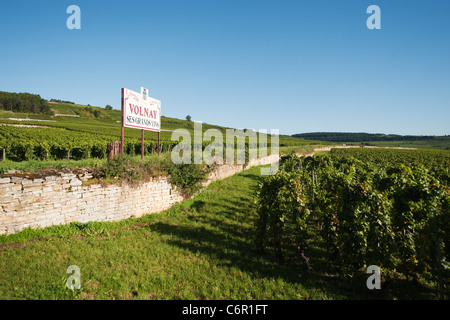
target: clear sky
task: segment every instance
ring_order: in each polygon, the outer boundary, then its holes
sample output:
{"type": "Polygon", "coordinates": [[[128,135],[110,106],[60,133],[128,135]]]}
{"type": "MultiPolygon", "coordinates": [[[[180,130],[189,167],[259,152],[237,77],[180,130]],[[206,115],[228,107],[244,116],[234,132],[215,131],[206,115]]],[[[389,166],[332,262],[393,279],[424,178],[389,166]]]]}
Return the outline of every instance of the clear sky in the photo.
{"type": "Polygon", "coordinates": [[[0,0],[0,91],[37,93],[47,100],[53,98],[102,107],[108,104],[120,109],[120,90],[124,87],[139,92],[141,86],[148,88],[152,97],[162,101],[162,115],[184,119],[189,114],[192,120],[238,128],[279,129],[282,134],[324,131],[362,132],[424,135],[450,135],[450,0],[304,0],[289,1],[281,0],[163,0],[159,1],[63,0],[21,1],[0,0]],[[78,5],[81,10],[81,30],[69,30],[65,24],[69,16],[66,12],[68,5],[78,5]],[[366,12],[368,5],[378,5],[381,10],[381,30],[368,30],[366,22],[370,15],[366,12]]]}

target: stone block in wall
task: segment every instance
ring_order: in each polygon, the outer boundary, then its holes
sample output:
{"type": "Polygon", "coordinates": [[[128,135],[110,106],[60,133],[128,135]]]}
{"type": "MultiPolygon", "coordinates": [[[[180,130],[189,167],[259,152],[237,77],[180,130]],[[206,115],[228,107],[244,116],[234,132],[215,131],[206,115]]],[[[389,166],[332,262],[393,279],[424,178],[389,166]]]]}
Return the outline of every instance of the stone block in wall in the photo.
{"type": "Polygon", "coordinates": [[[12,189],[10,188],[16,184],[10,183],[3,183],[5,184],[0,184],[0,196],[5,194],[9,192],[12,189]]]}
{"type": "Polygon", "coordinates": [[[28,185],[23,185],[23,193],[28,193],[36,191],[41,191],[42,193],[43,185],[26,184],[28,185]]]}
{"type": "Polygon", "coordinates": [[[4,184],[8,183],[9,184],[11,182],[11,178],[9,177],[2,177],[4,178],[0,178],[0,184],[4,184]]]}
{"type": "Polygon", "coordinates": [[[35,220],[36,216],[36,214],[27,214],[25,215],[24,215],[16,217],[14,222],[20,224],[21,224],[25,222],[31,222],[35,220]]]}
{"type": "Polygon", "coordinates": [[[62,191],[63,191],[63,189],[61,185],[51,185],[52,191],[56,193],[58,193],[62,191]]]}
{"type": "Polygon", "coordinates": [[[21,184],[23,179],[23,177],[12,176],[10,179],[11,181],[11,183],[17,184],[21,184]]]}
{"type": "Polygon", "coordinates": [[[6,188],[2,188],[5,193],[9,193],[10,192],[14,194],[14,195],[18,195],[20,194],[22,190],[22,185],[20,184],[16,184],[12,183],[7,185],[6,184],[6,188]]]}
{"type": "Polygon", "coordinates": [[[10,203],[14,201],[14,197],[12,193],[11,193],[4,195],[0,197],[0,205],[10,203]]]}
{"type": "Polygon", "coordinates": [[[29,197],[24,197],[19,199],[19,202],[22,208],[25,208],[30,206],[36,202],[40,202],[41,199],[39,198],[33,197],[35,196],[31,196],[29,197]]]}
{"type": "Polygon", "coordinates": [[[43,186],[42,191],[44,193],[49,193],[53,191],[53,188],[49,186],[43,186]]]}
{"type": "Polygon", "coordinates": [[[53,175],[49,176],[47,176],[44,178],[45,182],[51,182],[56,181],[56,179],[57,177],[53,175]]]}
{"type": "Polygon", "coordinates": [[[4,211],[9,212],[20,211],[22,208],[22,206],[18,200],[16,201],[15,201],[8,203],[4,205],[2,205],[4,211]]]}
{"type": "Polygon", "coordinates": [[[73,186],[80,186],[82,185],[82,181],[77,179],[74,179],[70,180],[70,185],[73,186]]]}
{"type": "Polygon", "coordinates": [[[60,177],[62,178],[60,179],[66,180],[70,180],[76,178],[76,175],[72,173],[61,173],[60,177]]]}
{"type": "Polygon", "coordinates": [[[74,192],[82,191],[84,189],[80,186],[72,186],[71,191],[74,192]]]}
{"type": "Polygon", "coordinates": [[[53,203],[53,208],[62,208],[62,204],[57,202],[55,203],[53,203]]]}
{"type": "Polygon", "coordinates": [[[22,178],[20,182],[21,184],[25,186],[25,185],[29,185],[34,183],[33,182],[31,179],[23,178],[22,178]]]}

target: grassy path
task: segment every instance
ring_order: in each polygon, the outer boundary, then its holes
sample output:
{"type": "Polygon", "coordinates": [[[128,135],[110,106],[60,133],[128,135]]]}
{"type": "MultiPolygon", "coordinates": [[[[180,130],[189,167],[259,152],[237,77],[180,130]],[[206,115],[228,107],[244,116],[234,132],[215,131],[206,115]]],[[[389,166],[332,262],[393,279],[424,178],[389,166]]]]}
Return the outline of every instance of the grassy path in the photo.
{"type": "Polygon", "coordinates": [[[52,227],[44,230],[23,232],[12,236],[0,238],[0,291],[0,299],[62,299],[66,298],[97,299],[276,299],[328,298],[321,290],[305,289],[292,271],[278,266],[276,262],[256,254],[253,245],[253,229],[254,217],[251,213],[252,196],[260,178],[258,168],[253,168],[231,178],[215,182],[193,199],[184,202],[161,214],[150,215],[137,219],[130,219],[116,223],[91,223],[52,227]],[[66,268],[72,264],[80,267],[82,289],[72,292],[66,288],[66,268]]]}
{"type": "MultiPolygon", "coordinates": [[[[326,299],[369,298],[377,293],[369,292],[365,286],[365,278],[345,290],[335,278],[314,271],[304,275],[297,265],[281,265],[269,255],[261,255],[255,252],[253,243],[255,214],[251,210],[254,193],[261,179],[258,168],[252,168],[227,179],[214,182],[194,198],[177,205],[165,212],[114,223],[93,223],[58,226],[36,231],[29,230],[10,236],[0,236],[0,299],[326,299]],[[77,265],[80,269],[82,289],[72,291],[66,288],[66,268],[71,265],[77,265]]],[[[312,260],[320,270],[320,249],[312,260]]]]}

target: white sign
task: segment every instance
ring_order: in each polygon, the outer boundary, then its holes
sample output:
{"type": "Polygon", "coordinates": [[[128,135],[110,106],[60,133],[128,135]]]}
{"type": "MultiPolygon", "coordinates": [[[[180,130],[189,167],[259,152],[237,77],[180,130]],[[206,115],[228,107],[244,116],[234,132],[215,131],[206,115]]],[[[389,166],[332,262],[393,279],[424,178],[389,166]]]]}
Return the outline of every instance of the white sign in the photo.
{"type": "Polygon", "coordinates": [[[126,127],[155,131],[160,132],[161,122],[161,102],[148,96],[148,92],[146,88],[141,88],[141,94],[124,88],[123,91],[123,103],[122,107],[123,117],[123,125],[126,127]]]}

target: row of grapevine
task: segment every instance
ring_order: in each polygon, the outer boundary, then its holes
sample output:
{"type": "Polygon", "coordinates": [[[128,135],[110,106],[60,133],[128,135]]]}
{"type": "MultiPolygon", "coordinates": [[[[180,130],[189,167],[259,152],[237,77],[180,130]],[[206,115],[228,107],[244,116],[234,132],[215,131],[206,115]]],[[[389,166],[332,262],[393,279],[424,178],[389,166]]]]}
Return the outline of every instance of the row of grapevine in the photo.
{"type": "MultiPolygon", "coordinates": [[[[34,159],[66,159],[105,158],[107,155],[107,144],[118,139],[116,136],[105,135],[54,128],[19,127],[7,126],[0,126],[0,149],[5,149],[7,158],[18,161],[22,161],[34,159]]],[[[124,151],[128,154],[132,155],[141,153],[141,143],[140,139],[133,139],[125,138],[124,151]]],[[[201,147],[203,151],[206,147],[214,148],[221,147],[224,155],[227,148],[238,149],[241,147],[236,143],[233,145],[224,143],[220,144],[203,141],[201,147]]],[[[166,152],[171,150],[180,142],[169,140],[163,140],[159,143],[161,152],[166,152]]],[[[144,154],[154,153],[157,149],[157,142],[154,140],[144,140],[144,154]]],[[[247,141],[243,149],[248,153],[247,151],[261,146],[258,144],[251,144],[247,141]]],[[[191,140],[190,148],[194,148],[194,144],[191,140]]],[[[265,146],[270,148],[270,143],[266,143],[265,146]]]]}
{"type": "MultiPolygon", "coordinates": [[[[107,155],[107,144],[118,139],[116,137],[72,131],[62,129],[44,128],[10,127],[0,126],[0,149],[5,149],[8,158],[20,161],[35,159],[58,159],[71,158],[75,159],[94,158],[105,158],[107,155]]],[[[125,151],[130,154],[140,153],[141,141],[127,139],[125,145],[125,151]]],[[[156,141],[144,141],[145,153],[155,152],[157,147],[156,141]]],[[[166,151],[176,143],[170,141],[161,141],[161,150],[166,151]]]]}
{"type": "Polygon", "coordinates": [[[301,260],[306,258],[311,241],[319,241],[324,247],[329,265],[342,275],[350,275],[359,270],[373,264],[392,270],[396,270],[408,276],[415,274],[436,274],[437,269],[436,254],[436,245],[440,247],[444,261],[450,260],[450,190],[448,185],[436,177],[432,171],[422,164],[407,166],[403,164],[361,161],[351,157],[331,157],[327,156],[300,158],[295,155],[291,155],[281,158],[280,165],[283,170],[268,178],[262,185],[256,200],[256,206],[259,216],[257,224],[258,246],[261,250],[270,246],[280,258],[292,254],[301,260]],[[439,242],[436,241],[435,231],[438,227],[439,242]],[[435,210],[437,214],[436,221],[433,215],[435,210]]]}
{"type": "Polygon", "coordinates": [[[343,158],[348,158],[350,157],[358,159],[364,162],[377,163],[384,166],[389,165],[399,165],[401,164],[409,166],[414,165],[424,165],[430,170],[432,174],[448,185],[450,182],[450,152],[446,150],[430,150],[398,149],[366,148],[338,149],[336,148],[331,150],[332,157],[343,158]]]}

